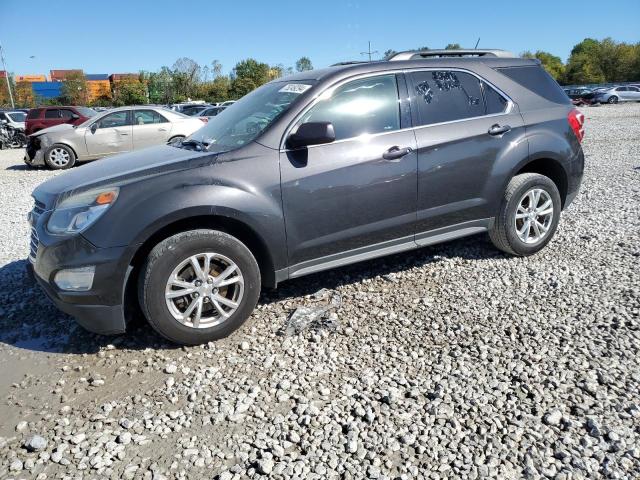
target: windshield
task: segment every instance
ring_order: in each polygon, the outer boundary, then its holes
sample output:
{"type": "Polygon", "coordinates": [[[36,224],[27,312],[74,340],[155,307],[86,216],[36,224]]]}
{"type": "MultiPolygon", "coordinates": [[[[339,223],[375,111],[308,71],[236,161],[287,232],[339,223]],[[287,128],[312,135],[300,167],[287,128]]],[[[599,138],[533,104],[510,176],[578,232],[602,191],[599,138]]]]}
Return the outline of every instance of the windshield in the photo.
{"type": "Polygon", "coordinates": [[[91,117],[96,116],[97,112],[90,108],[86,107],[76,107],[77,111],[81,114],[86,117],[91,117]]]}
{"type": "Polygon", "coordinates": [[[25,122],[26,118],[26,114],[22,112],[17,112],[13,113],[9,113],[8,116],[15,122],[25,122]]]}
{"type": "Polygon", "coordinates": [[[220,150],[238,148],[252,141],[266,128],[298,99],[302,93],[310,88],[316,81],[298,81],[269,83],[255,90],[225,109],[209,120],[206,126],[194,133],[189,139],[203,144],[205,148],[220,150]]]}

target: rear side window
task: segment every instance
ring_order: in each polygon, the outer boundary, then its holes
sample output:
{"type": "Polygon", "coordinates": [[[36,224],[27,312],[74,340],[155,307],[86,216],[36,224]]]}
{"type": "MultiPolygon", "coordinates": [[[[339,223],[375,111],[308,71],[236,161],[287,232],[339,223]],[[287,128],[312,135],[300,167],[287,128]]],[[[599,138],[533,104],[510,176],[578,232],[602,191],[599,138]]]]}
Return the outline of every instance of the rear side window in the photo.
{"type": "Polygon", "coordinates": [[[60,109],[60,114],[61,118],[68,119],[72,118],[72,117],[74,114],[74,112],[68,109],[60,109]]]}
{"type": "Polygon", "coordinates": [[[168,122],[168,120],[155,111],[151,110],[136,110],[134,114],[134,125],[159,124],[168,122]]]}
{"type": "Polygon", "coordinates": [[[39,118],[42,111],[42,109],[33,109],[28,112],[27,119],[35,119],[39,118]]]}
{"type": "Polygon", "coordinates": [[[480,79],[470,74],[457,71],[440,70],[414,72],[409,74],[410,79],[413,86],[413,96],[417,105],[419,124],[426,125],[482,116],[485,112],[485,107],[482,95],[480,79]]]}
{"type": "Polygon", "coordinates": [[[49,109],[45,111],[45,118],[48,119],[55,119],[60,118],[59,110],[57,109],[49,109]]]}
{"type": "Polygon", "coordinates": [[[395,75],[382,75],[353,81],[337,88],[328,96],[322,95],[320,101],[304,114],[299,124],[309,122],[331,122],[335,130],[336,140],[351,138],[364,134],[372,134],[396,130],[400,129],[400,114],[397,85],[395,75]]]}
{"type": "Polygon", "coordinates": [[[482,86],[486,108],[486,115],[504,113],[508,105],[508,101],[499,93],[493,88],[489,85],[482,81],[482,86]]]}
{"type": "Polygon", "coordinates": [[[522,86],[540,96],[554,103],[565,104],[571,103],[566,94],[559,85],[542,67],[535,65],[529,66],[497,68],[498,71],[522,86]]]}

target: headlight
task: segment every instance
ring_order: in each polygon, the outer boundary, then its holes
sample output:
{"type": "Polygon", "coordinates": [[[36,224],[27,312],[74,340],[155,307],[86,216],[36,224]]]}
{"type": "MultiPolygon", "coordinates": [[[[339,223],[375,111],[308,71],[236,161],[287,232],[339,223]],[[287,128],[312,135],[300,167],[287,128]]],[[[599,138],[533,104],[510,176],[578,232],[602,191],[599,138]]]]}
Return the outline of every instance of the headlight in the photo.
{"type": "Polygon", "coordinates": [[[80,233],[86,229],[91,225],[114,203],[118,196],[119,188],[114,187],[107,189],[101,189],[91,190],[77,195],[73,195],[65,199],[57,205],[48,221],[47,228],[50,233],[55,234],[67,234],[80,233]]]}

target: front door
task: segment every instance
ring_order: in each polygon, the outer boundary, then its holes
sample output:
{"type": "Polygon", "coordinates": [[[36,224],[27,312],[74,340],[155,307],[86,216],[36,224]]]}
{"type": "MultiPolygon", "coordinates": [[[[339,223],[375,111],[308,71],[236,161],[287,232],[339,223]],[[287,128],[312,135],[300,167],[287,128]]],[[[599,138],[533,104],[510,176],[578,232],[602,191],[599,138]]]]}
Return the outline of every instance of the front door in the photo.
{"type": "Polygon", "coordinates": [[[449,230],[467,230],[469,234],[483,230],[497,210],[496,200],[502,193],[502,185],[494,182],[496,178],[507,174],[506,168],[514,164],[513,158],[526,158],[528,151],[522,117],[511,102],[491,86],[470,73],[451,70],[425,70],[408,73],[415,122],[419,127],[415,129],[418,146],[418,198],[416,240],[418,244],[430,243],[430,237],[436,234],[446,235],[449,230]]]}
{"type": "Polygon", "coordinates": [[[92,157],[97,157],[133,150],[131,115],[131,110],[114,112],[109,114],[96,121],[92,127],[88,128],[85,134],[85,140],[87,147],[88,154],[92,157]]]}
{"type": "Polygon", "coordinates": [[[138,149],[150,146],[166,143],[169,137],[171,130],[171,123],[162,115],[154,110],[144,109],[134,110],[133,127],[133,149],[138,149]]]}
{"type": "Polygon", "coordinates": [[[281,152],[281,176],[290,270],[290,275],[294,276],[320,269],[328,264],[336,265],[374,256],[387,248],[387,252],[415,245],[413,238],[415,226],[417,193],[416,188],[417,163],[415,136],[412,130],[401,130],[407,127],[398,95],[398,80],[394,74],[367,77],[347,82],[332,88],[320,96],[318,101],[302,115],[292,130],[304,122],[332,122],[337,139],[332,143],[281,152]]]}

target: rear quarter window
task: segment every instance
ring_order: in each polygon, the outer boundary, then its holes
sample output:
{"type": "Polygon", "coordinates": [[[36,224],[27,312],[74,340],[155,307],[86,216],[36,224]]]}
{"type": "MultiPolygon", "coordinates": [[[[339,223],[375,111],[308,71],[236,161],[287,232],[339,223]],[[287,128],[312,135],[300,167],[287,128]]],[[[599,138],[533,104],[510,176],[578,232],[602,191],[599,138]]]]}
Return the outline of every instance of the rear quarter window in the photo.
{"type": "Polygon", "coordinates": [[[39,118],[42,111],[42,109],[30,109],[27,115],[27,119],[35,119],[39,118]]]}
{"type": "Polygon", "coordinates": [[[567,95],[559,85],[541,66],[534,65],[529,66],[509,67],[497,68],[496,70],[527,89],[544,98],[552,102],[562,104],[570,104],[571,102],[567,95]]]}

